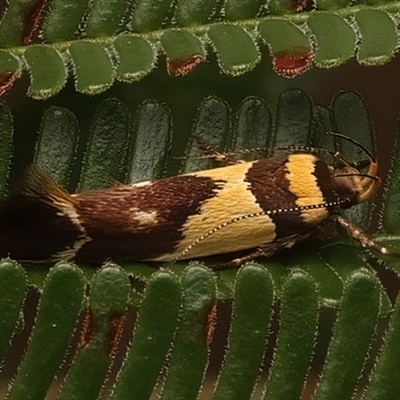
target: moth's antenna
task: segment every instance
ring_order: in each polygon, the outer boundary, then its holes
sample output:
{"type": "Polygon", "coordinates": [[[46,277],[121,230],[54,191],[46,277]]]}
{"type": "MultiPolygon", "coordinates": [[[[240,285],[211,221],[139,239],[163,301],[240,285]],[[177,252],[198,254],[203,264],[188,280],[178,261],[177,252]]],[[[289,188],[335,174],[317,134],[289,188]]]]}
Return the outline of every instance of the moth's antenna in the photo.
{"type": "MultiPolygon", "coordinates": [[[[229,157],[240,155],[245,155],[260,152],[264,152],[272,149],[268,147],[254,147],[256,148],[242,149],[238,149],[234,151],[228,152],[218,153],[217,155],[213,154],[209,154],[198,156],[193,156],[193,158],[200,159],[208,159],[220,157],[220,156],[229,157]]],[[[306,146],[286,146],[284,147],[278,147],[274,148],[274,151],[285,151],[289,150],[296,151],[308,151],[313,153],[317,153],[328,154],[334,157],[336,157],[338,153],[330,150],[317,148],[306,146]]],[[[177,159],[184,159],[191,158],[190,156],[182,157],[174,157],[177,159]]]]}
{"type": "Polygon", "coordinates": [[[355,163],[354,164],[355,168],[359,170],[364,168],[370,165],[370,160],[368,159],[366,160],[359,161],[355,163]]]}
{"type": "MultiPolygon", "coordinates": [[[[259,148],[243,149],[239,149],[235,151],[219,153],[217,155],[213,154],[210,154],[198,156],[193,156],[193,158],[200,159],[204,159],[217,158],[221,156],[227,157],[231,156],[235,156],[239,154],[241,155],[244,154],[248,154],[270,150],[269,148],[265,147],[266,148],[260,147],[259,148]]],[[[177,159],[183,159],[192,158],[191,156],[188,156],[184,157],[174,157],[177,159]]]]}
{"type": "Polygon", "coordinates": [[[336,137],[343,139],[349,142],[354,144],[354,145],[362,150],[367,156],[370,161],[370,162],[377,163],[377,159],[373,156],[372,152],[366,148],[366,147],[356,140],[345,135],[339,133],[333,132],[327,132],[327,134],[336,137]]]}
{"type": "Polygon", "coordinates": [[[308,151],[314,153],[328,154],[334,157],[336,157],[338,153],[334,151],[307,146],[300,146],[292,145],[294,146],[277,147],[273,150],[284,151],[288,150],[299,151],[308,151]]]}
{"type": "Polygon", "coordinates": [[[351,173],[349,174],[341,174],[335,175],[335,178],[338,177],[356,176],[363,177],[376,181],[380,182],[380,178],[379,177],[366,174],[360,173],[351,173]]]}
{"type": "Polygon", "coordinates": [[[193,137],[196,141],[199,147],[204,151],[208,153],[211,157],[216,159],[218,161],[224,161],[224,159],[227,156],[223,154],[218,151],[206,140],[200,135],[198,134],[193,134],[193,137]]]}

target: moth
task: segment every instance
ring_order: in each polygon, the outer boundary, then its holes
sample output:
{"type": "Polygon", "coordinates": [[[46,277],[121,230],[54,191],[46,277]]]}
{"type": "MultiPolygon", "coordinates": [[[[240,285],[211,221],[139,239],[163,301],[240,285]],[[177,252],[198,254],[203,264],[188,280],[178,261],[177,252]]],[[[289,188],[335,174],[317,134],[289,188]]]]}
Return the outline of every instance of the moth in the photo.
{"type": "Polygon", "coordinates": [[[10,257],[21,261],[40,262],[67,260],[98,264],[111,260],[116,262],[135,261],[171,262],[239,251],[248,253],[230,262],[231,267],[259,257],[268,257],[310,237],[317,236],[332,222],[340,225],[363,245],[374,248],[384,254],[390,254],[389,250],[372,241],[367,235],[339,214],[342,210],[371,199],[379,188],[378,161],[369,150],[354,140],[339,134],[335,136],[349,141],[362,150],[367,159],[362,163],[351,163],[338,153],[332,153],[332,163],[325,161],[320,154],[330,152],[308,148],[298,148],[288,154],[162,179],[73,194],[68,194],[47,175],[37,170],[29,173],[26,184],[22,190],[1,201],[0,206],[0,257],[10,257]],[[365,167],[369,168],[367,173],[359,171],[365,167]]]}

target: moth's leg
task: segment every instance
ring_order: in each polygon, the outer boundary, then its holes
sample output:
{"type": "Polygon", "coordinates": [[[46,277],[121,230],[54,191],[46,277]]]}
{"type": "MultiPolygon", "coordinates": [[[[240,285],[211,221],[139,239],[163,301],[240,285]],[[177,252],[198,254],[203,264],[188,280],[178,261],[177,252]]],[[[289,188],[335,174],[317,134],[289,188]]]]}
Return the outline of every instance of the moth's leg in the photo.
{"type": "Polygon", "coordinates": [[[376,242],[368,236],[365,232],[349,221],[338,215],[337,221],[341,227],[345,230],[347,234],[357,240],[363,247],[367,247],[375,250],[379,252],[384,255],[400,258],[400,254],[392,251],[383,246],[376,242]]]}
{"type": "Polygon", "coordinates": [[[244,256],[218,266],[217,269],[224,268],[234,268],[239,266],[247,262],[254,260],[258,258],[263,257],[267,258],[284,249],[290,248],[297,243],[306,239],[310,236],[310,232],[306,234],[302,234],[285,237],[258,247],[256,250],[244,256]]]}
{"type": "MultiPolygon", "coordinates": [[[[259,248],[254,251],[242,257],[237,258],[229,262],[217,265],[215,269],[221,269],[236,268],[245,263],[261,257],[268,257],[268,256],[261,248],[259,248]]],[[[269,256],[271,256],[273,254],[272,252],[269,256]]]]}
{"type": "Polygon", "coordinates": [[[252,154],[259,153],[260,157],[257,158],[265,158],[265,151],[269,149],[262,147],[247,149],[240,149],[234,150],[230,152],[220,152],[213,148],[211,144],[202,137],[198,135],[193,135],[200,149],[207,153],[206,158],[212,158],[216,161],[228,165],[232,165],[246,162],[238,158],[239,155],[247,155],[252,154]]]}
{"type": "Polygon", "coordinates": [[[200,149],[202,149],[209,157],[214,159],[215,161],[228,165],[236,164],[242,162],[240,161],[235,160],[232,158],[233,154],[231,153],[222,153],[216,150],[209,142],[199,135],[193,135],[193,136],[196,141],[196,142],[200,149]]]}

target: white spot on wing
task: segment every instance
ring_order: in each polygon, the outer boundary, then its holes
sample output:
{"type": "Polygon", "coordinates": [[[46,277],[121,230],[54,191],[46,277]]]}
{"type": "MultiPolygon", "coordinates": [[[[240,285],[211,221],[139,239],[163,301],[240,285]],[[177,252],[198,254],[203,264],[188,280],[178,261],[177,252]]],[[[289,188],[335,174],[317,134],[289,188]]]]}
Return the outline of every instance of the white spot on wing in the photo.
{"type": "Polygon", "coordinates": [[[152,225],[157,224],[158,221],[157,216],[157,211],[145,212],[140,210],[136,208],[130,208],[129,210],[132,214],[134,223],[139,225],[141,226],[152,225]]]}

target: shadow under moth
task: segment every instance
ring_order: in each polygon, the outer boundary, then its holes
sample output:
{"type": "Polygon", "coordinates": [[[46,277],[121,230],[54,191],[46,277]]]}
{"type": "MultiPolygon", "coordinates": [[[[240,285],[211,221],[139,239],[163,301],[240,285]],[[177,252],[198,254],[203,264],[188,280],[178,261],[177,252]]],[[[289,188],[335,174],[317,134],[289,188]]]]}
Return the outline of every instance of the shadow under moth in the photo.
{"type": "Polygon", "coordinates": [[[385,254],[392,254],[389,250],[372,241],[367,235],[340,215],[341,210],[371,199],[380,185],[377,159],[361,144],[340,134],[332,135],[351,142],[363,151],[367,159],[358,163],[348,162],[341,154],[313,148],[295,148],[288,154],[201,171],[158,180],[118,186],[102,190],[89,191],[70,195],[61,188],[47,175],[36,168],[30,169],[22,189],[0,202],[0,257],[10,257],[19,261],[38,262],[69,260],[98,264],[111,260],[116,262],[133,261],[149,261],[171,263],[180,260],[241,251],[249,251],[245,255],[230,262],[231,267],[259,257],[268,257],[309,237],[318,237],[328,224],[337,223],[364,246],[371,247],[385,254]],[[320,154],[329,154],[333,162],[326,162],[320,154]],[[360,171],[364,168],[369,168],[365,174],[360,171]]]}

